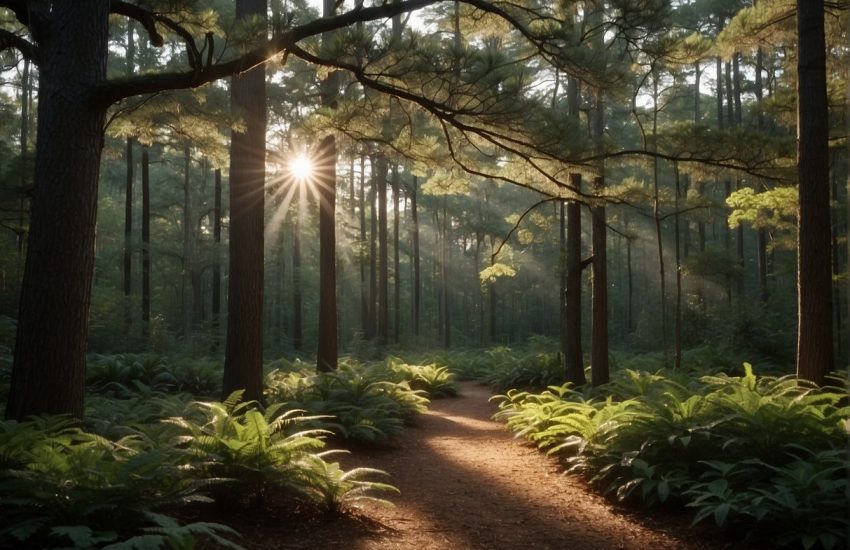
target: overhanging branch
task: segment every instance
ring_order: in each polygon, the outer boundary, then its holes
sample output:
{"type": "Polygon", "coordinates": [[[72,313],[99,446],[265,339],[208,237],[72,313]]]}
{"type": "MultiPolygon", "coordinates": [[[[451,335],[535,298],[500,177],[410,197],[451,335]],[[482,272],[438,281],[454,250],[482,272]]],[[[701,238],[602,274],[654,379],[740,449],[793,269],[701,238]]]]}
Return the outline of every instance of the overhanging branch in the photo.
{"type": "Polygon", "coordinates": [[[26,58],[37,65],[40,65],[40,57],[38,47],[22,37],[4,29],[0,29],[0,52],[9,49],[16,49],[26,58]]]}
{"type": "MultiPolygon", "coordinates": [[[[129,77],[105,82],[94,89],[91,98],[92,102],[108,105],[128,97],[174,89],[194,88],[224,78],[244,73],[253,68],[288,50],[299,41],[360,22],[389,18],[393,16],[417,10],[435,3],[441,0],[406,0],[398,2],[387,3],[372,7],[355,9],[334,17],[323,17],[291,28],[231,61],[205,66],[188,71],[129,77]]],[[[131,4],[115,0],[118,9],[124,9],[131,4]]],[[[162,23],[167,25],[167,22],[159,18],[162,23]]]]}

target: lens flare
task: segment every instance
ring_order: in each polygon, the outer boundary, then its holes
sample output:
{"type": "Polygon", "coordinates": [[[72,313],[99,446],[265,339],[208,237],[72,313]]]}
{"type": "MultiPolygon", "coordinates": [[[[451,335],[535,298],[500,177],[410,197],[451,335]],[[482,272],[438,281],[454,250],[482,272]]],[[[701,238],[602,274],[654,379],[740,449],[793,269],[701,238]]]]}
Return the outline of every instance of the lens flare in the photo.
{"type": "Polygon", "coordinates": [[[302,181],[306,181],[312,178],[314,173],[314,165],[312,159],[305,154],[301,153],[290,160],[288,167],[291,174],[295,179],[302,181]]]}

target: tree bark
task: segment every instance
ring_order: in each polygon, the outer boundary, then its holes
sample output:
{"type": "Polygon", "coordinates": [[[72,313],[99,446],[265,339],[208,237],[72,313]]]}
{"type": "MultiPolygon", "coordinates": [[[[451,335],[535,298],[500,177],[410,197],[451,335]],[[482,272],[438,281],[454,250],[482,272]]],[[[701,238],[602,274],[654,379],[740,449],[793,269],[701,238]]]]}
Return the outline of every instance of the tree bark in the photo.
{"type": "MultiPolygon", "coordinates": [[[[265,67],[258,66],[240,76],[233,78],[231,84],[231,109],[245,120],[245,132],[233,131],[231,137],[230,174],[230,260],[228,292],[228,321],[223,386],[223,396],[242,388],[244,400],[262,400],[263,304],[264,266],[264,204],[266,121],[265,67]]],[[[236,0],[236,20],[251,17],[266,19],[266,0],[236,0]]]]}
{"type": "Polygon", "coordinates": [[[22,420],[32,414],[67,414],[80,418],[83,414],[87,330],[93,271],[98,177],[106,105],[90,103],[89,91],[104,81],[106,74],[109,2],[90,0],[53,4],[48,12],[37,5],[39,22],[34,35],[49,34],[50,39],[39,43],[42,64],[39,76],[39,105],[34,182],[31,201],[30,227],[20,300],[16,340],[6,418],[22,420]],[[74,52],[73,58],[68,57],[69,50],[74,52]]]}
{"type": "Polygon", "coordinates": [[[319,198],[320,234],[320,280],[317,372],[328,372],[337,369],[338,353],[336,287],[335,220],[336,180],[336,163],[337,155],[335,137],[329,134],[321,142],[318,150],[317,175],[316,180],[319,198]]]}
{"type": "Polygon", "coordinates": [[[799,201],[798,224],[798,315],[797,338],[797,376],[822,385],[833,366],[832,289],[830,262],[830,219],[828,161],[828,105],[827,101],[824,23],[824,0],[797,0],[798,61],[797,66],[797,106],[799,201]]]}

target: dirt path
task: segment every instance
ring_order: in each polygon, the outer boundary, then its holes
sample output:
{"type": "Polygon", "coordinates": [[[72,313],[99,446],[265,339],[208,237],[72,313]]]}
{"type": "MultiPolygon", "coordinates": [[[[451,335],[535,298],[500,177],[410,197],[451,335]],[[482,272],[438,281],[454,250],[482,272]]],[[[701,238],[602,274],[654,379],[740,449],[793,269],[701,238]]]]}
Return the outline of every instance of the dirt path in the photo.
{"type": "Polygon", "coordinates": [[[277,539],[278,548],[410,549],[423,550],[486,549],[690,549],[718,547],[691,542],[695,534],[683,532],[682,526],[652,527],[639,523],[597,495],[590,493],[580,481],[564,476],[556,462],[516,439],[502,426],[489,419],[496,408],[487,401],[490,395],[487,389],[473,383],[463,383],[461,397],[434,401],[429,412],[419,419],[395,449],[358,451],[344,466],[366,465],[384,470],[391,474],[390,482],[401,490],[401,495],[393,497],[393,509],[365,503],[351,517],[297,527],[277,539]]]}

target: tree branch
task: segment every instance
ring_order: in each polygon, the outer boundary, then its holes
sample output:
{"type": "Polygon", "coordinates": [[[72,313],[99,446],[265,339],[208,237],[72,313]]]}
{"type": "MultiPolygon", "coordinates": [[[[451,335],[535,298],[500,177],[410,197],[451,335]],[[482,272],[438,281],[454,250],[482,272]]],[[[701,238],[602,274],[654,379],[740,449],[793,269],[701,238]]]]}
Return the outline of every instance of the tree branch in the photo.
{"type": "Polygon", "coordinates": [[[22,37],[4,29],[0,29],[0,52],[9,49],[17,49],[24,57],[28,59],[36,65],[40,65],[40,53],[38,47],[34,44],[28,41],[22,37]]]}
{"type": "MultiPolygon", "coordinates": [[[[333,17],[324,17],[293,27],[265,42],[241,56],[229,61],[204,67],[199,70],[152,75],[136,76],[108,81],[98,86],[91,92],[91,102],[108,105],[128,97],[173,89],[181,89],[194,88],[216,80],[244,73],[290,48],[303,39],[349,26],[355,23],[383,19],[429,6],[441,0],[404,0],[398,2],[386,3],[373,7],[356,9],[333,17]]],[[[114,0],[117,9],[124,9],[124,14],[129,16],[129,11],[123,6],[132,6],[120,0],[114,0]]],[[[164,24],[168,24],[161,18],[157,18],[164,24]]],[[[141,17],[142,13],[132,12],[141,17]]]]}
{"type": "Polygon", "coordinates": [[[137,21],[144,27],[148,34],[153,45],[159,47],[163,46],[164,42],[163,37],[156,28],[156,24],[158,17],[153,13],[137,5],[120,0],[110,0],[110,12],[116,14],[128,17],[137,21]]]}

